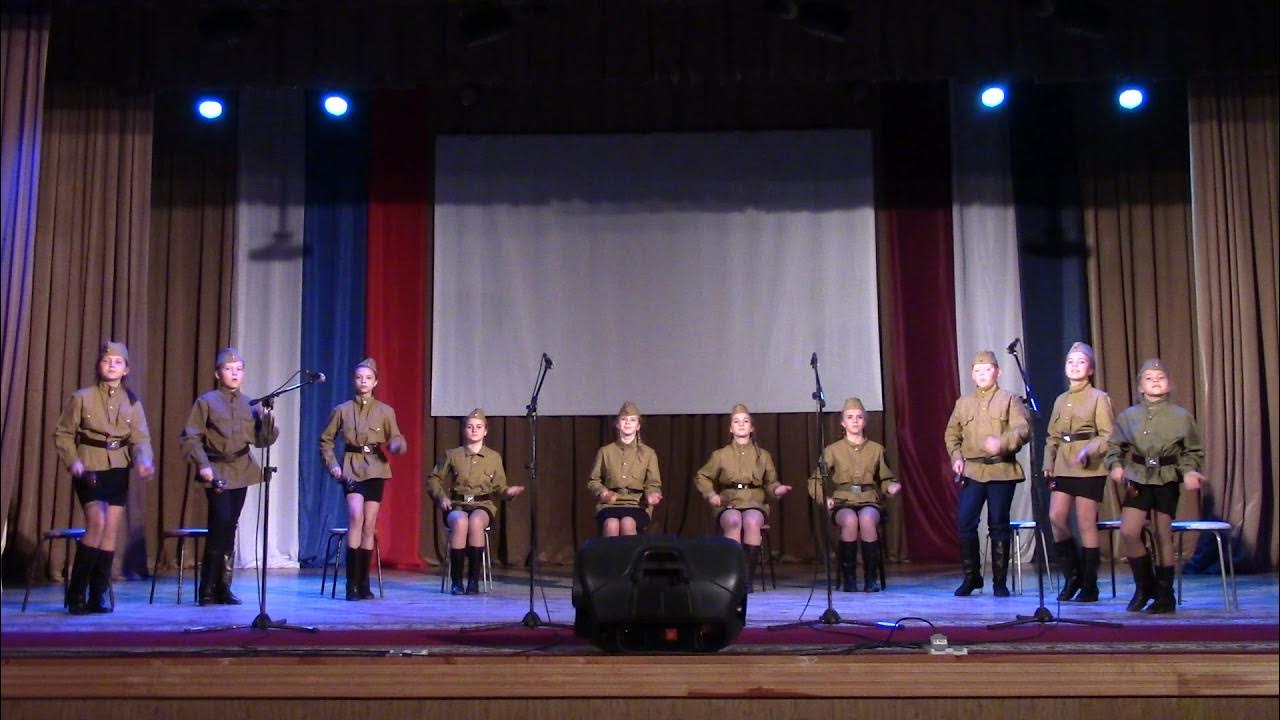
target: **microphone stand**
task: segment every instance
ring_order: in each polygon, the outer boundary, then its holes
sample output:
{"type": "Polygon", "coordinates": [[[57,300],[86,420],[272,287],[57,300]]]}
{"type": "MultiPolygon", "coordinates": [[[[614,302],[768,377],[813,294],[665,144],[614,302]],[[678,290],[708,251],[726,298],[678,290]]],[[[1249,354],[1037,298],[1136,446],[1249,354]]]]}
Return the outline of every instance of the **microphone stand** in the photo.
{"type": "MultiPolygon", "coordinates": [[[[530,461],[526,467],[530,470],[529,487],[529,527],[530,531],[529,552],[528,611],[517,625],[532,629],[544,628],[563,629],[571,629],[570,625],[543,621],[534,608],[534,593],[537,569],[537,515],[536,510],[537,484],[537,434],[538,402],[541,389],[547,373],[553,366],[551,358],[544,353],[541,360],[539,373],[526,412],[530,425],[530,461]]],[[[468,628],[463,631],[484,631],[516,626],[516,623],[499,623],[468,628]]]]}
{"type": "MultiPolygon", "coordinates": [[[[273,620],[267,612],[267,557],[269,545],[269,511],[271,478],[278,469],[271,465],[271,446],[269,443],[262,451],[262,513],[263,517],[262,538],[262,554],[258,569],[259,599],[259,613],[250,623],[186,628],[186,633],[247,629],[262,630],[281,629],[317,633],[316,627],[288,623],[286,619],[273,620]]],[[[316,374],[303,381],[288,387],[282,388],[250,401],[250,406],[261,405],[269,411],[261,422],[268,424],[267,435],[274,424],[274,416],[271,412],[277,397],[314,383],[324,381],[324,374],[316,374]]]]}
{"type": "MultiPolygon", "coordinates": [[[[997,629],[1032,624],[1058,623],[1098,627],[1121,628],[1122,624],[1104,621],[1069,619],[1055,616],[1047,607],[1045,601],[1046,574],[1049,563],[1047,550],[1049,546],[1045,532],[1043,519],[1047,516],[1047,511],[1042,506],[1043,473],[1037,452],[1041,446],[1037,437],[1038,422],[1041,417],[1039,408],[1017,348],[1020,341],[1016,340],[1005,349],[1014,358],[1024,385],[1025,399],[1031,417],[1029,438],[1030,446],[1032,512],[1036,525],[1036,540],[1044,556],[1044,562],[1037,562],[1038,597],[1039,603],[1032,615],[1018,614],[1015,620],[987,625],[988,629],[997,629]]],[[[1016,536],[1012,541],[1017,542],[1016,536]]]]}
{"type": "Polygon", "coordinates": [[[810,362],[815,378],[815,390],[811,396],[816,401],[815,414],[815,421],[817,429],[817,461],[816,466],[819,474],[818,495],[814,502],[818,508],[815,531],[820,540],[820,547],[825,571],[827,606],[817,621],[802,621],[772,626],[766,628],[771,631],[805,627],[848,625],[876,627],[876,623],[843,619],[834,607],[829,530],[825,525],[830,511],[826,508],[827,488],[831,482],[830,469],[825,462],[824,453],[826,445],[825,430],[822,420],[826,402],[820,379],[817,356],[815,351],[810,362]]]}

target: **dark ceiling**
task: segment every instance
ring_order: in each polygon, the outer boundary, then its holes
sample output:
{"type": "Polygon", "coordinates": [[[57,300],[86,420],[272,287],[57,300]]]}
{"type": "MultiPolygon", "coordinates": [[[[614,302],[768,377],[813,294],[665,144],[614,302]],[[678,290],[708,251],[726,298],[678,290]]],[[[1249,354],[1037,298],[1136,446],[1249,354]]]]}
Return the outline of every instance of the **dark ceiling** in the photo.
{"type": "Polygon", "coordinates": [[[407,87],[490,86],[561,87],[732,84],[831,84],[948,78],[980,80],[996,77],[1053,82],[1103,78],[1179,78],[1208,75],[1275,74],[1277,66],[1278,3],[1274,0],[974,0],[455,0],[451,2],[394,0],[51,0],[54,27],[48,75],[53,82],[144,89],[202,86],[290,86],[407,87]]]}

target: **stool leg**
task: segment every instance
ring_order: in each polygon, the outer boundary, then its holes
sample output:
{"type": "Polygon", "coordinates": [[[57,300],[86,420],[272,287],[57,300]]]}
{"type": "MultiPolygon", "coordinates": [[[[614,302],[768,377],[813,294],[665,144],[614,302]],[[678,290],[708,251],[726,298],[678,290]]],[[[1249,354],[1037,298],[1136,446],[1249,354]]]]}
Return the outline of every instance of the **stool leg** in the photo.
{"type": "MultiPolygon", "coordinates": [[[[200,588],[199,583],[201,559],[202,559],[202,548],[205,541],[198,535],[194,538],[193,547],[194,552],[193,561],[193,576],[192,580],[193,588],[193,597],[198,602],[200,588]]],[[[182,568],[178,568],[181,574],[182,568]]]]}
{"type": "Polygon", "coordinates": [[[1223,591],[1224,609],[1231,611],[1231,607],[1230,596],[1228,592],[1226,565],[1222,537],[1220,532],[1213,532],[1216,543],[1223,591]]]}
{"type": "Polygon", "coordinates": [[[177,576],[176,599],[176,604],[182,604],[183,572],[183,568],[185,564],[185,536],[180,536],[177,540],[177,548],[178,562],[176,576],[177,576]]]}
{"type": "Polygon", "coordinates": [[[1177,537],[1175,540],[1175,554],[1174,569],[1176,580],[1177,595],[1175,601],[1176,605],[1181,605],[1183,601],[1182,568],[1182,537],[1177,537]]]}
{"type": "Polygon", "coordinates": [[[490,547],[490,535],[489,528],[485,528],[485,542],[484,551],[482,559],[482,581],[485,588],[485,592],[492,592],[493,586],[490,547]]]}
{"type": "Polygon", "coordinates": [[[380,546],[378,540],[375,534],[374,545],[374,553],[377,569],[378,594],[380,598],[385,598],[384,594],[382,570],[380,551],[380,546]]]}
{"type": "MultiPolygon", "coordinates": [[[[155,593],[158,575],[158,566],[161,556],[165,538],[162,536],[159,540],[154,558],[152,572],[152,580],[149,597],[149,604],[154,604],[155,593]]],[[[178,571],[181,573],[181,566],[178,571]]]]}
{"type": "Polygon", "coordinates": [[[38,545],[37,548],[37,554],[32,560],[28,567],[26,577],[26,587],[21,608],[21,612],[25,612],[27,609],[31,587],[38,562],[38,545]]]}

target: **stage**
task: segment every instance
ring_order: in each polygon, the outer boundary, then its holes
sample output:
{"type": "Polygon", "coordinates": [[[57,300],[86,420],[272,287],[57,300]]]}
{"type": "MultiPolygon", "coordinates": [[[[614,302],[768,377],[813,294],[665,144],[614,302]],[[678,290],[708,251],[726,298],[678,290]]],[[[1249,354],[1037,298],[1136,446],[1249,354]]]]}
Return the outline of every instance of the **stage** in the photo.
{"type": "MultiPolygon", "coordinates": [[[[870,624],[769,629],[777,625],[818,618],[827,605],[821,577],[811,596],[812,566],[779,566],[778,588],[750,595],[747,627],[731,647],[715,655],[606,655],[565,629],[527,629],[518,624],[528,610],[527,574],[499,569],[493,592],[471,597],[441,594],[439,573],[385,572],[385,600],[353,602],[321,596],[319,571],[274,570],[268,580],[270,617],[317,628],[316,632],[245,629],[187,633],[188,628],[251,622],[258,612],[252,571],[240,570],[235,587],[247,604],[201,608],[192,603],[190,577],[185,579],[183,604],[177,604],[174,577],[161,578],[154,604],[147,604],[150,581],[117,582],[115,614],[71,616],[61,609],[60,585],[34,587],[28,612],[20,612],[23,587],[5,587],[3,602],[3,696],[6,718],[84,711],[84,704],[106,697],[121,714],[256,716],[269,706],[276,717],[317,717],[316,702],[324,699],[324,716],[420,714],[425,706],[454,708],[470,717],[598,715],[696,716],[738,712],[735,699],[752,698],[749,716],[817,716],[859,707],[883,716],[964,717],[969,711],[1042,715],[1068,698],[1116,717],[1143,707],[1139,715],[1223,716],[1228,713],[1274,713],[1280,680],[1276,658],[1280,637],[1276,574],[1239,577],[1239,611],[1225,612],[1218,575],[1185,575],[1184,604],[1171,617],[1128,613],[1122,608],[1133,588],[1126,567],[1119,566],[1115,600],[1103,567],[1101,603],[1046,603],[1061,618],[1123,623],[1119,629],[1050,624],[993,630],[986,627],[1036,609],[1035,571],[1028,565],[1025,594],[999,599],[987,592],[963,599],[950,595],[958,577],[954,568],[891,565],[885,593],[835,593],[834,605],[844,619],[870,624]],[[946,637],[945,653],[929,652],[935,633],[946,637]],[[506,622],[511,626],[485,629],[476,626],[506,622]]],[[[547,571],[534,606],[542,620],[572,624],[569,569],[554,566],[547,571]]]]}

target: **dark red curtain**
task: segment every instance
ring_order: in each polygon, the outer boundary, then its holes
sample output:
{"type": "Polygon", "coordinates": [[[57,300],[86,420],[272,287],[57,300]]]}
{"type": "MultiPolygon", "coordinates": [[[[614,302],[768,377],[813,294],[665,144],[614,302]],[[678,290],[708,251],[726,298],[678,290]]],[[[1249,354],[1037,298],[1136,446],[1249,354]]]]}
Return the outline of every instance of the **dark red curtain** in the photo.
{"type": "Polygon", "coordinates": [[[955,525],[957,493],[943,441],[944,429],[959,390],[956,349],[948,90],[945,82],[924,85],[910,84],[886,86],[882,92],[882,122],[877,136],[878,212],[881,247],[886,256],[888,307],[885,317],[893,360],[890,368],[899,469],[905,488],[903,501],[909,554],[913,561],[954,561],[958,559],[955,525]]]}
{"type": "Polygon", "coordinates": [[[410,452],[392,458],[393,473],[404,480],[387,484],[378,527],[382,559],[389,566],[416,570],[424,565],[419,553],[424,467],[431,457],[422,446],[426,425],[427,337],[430,325],[427,301],[430,285],[428,226],[432,196],[432,136],[427,120],[430,116],[426,94],[418,92],[385,92],[370,96],[370,142],[368,223],[366,351],[380,363],[379,397],[396,408],[399,427],[410,445],[410,452]]]}

